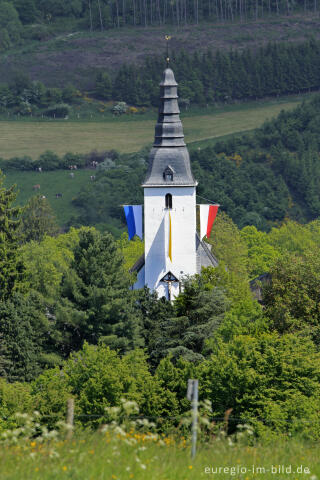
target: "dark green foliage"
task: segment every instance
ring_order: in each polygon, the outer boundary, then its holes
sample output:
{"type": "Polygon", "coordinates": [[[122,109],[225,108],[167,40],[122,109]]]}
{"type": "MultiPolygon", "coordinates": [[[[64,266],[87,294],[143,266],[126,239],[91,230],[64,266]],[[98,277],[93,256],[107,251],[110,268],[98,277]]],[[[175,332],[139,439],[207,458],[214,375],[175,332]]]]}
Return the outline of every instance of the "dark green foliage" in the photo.
{"type": "MultiPolygon", "coordinates": [[[[63,89],[55,88],[47,88],[42,82],[36,81],[32,81],[28,76],[21,72],[18,72],[11,83],[0,85],[0,108],[9,109],[13,109],[14,113],[21,115],[45,115],[49,117],[63,118],[68,115],[70,109],[69,104],[73,104],[77,102],[76,89],[70,84],[63,89]]],[[[0,37],[0,49],[1,47],[1,35],[0,37]]]]}
{"type": "Polygon", "coordinates": [[[4,50],[10,46],[14,43],[17,43],[20,39],[21,28],[21,24],[18,13],[14,6],[8,1],[0,1],[0,30],[2,33],[0,37],[0,51],[4,50]]]}
{"type": "Polygon", "coordinates": [[[24,269],[23,263],[19,258],[17,250],[19,242],[19,235],[18,231],[19,225],[19,216],[22,210],[18,207],[14,207],[13,204],[16,198],[16,194],[14,191],[14,186],[8,189],[2,187],[4,179],[3,175],[0,170],[0,302],[8,299],[17,288],[23,277],[24,269]]]}
{"type": "Polygon", "coordinates": [[[38,195],[39,196],[32,197],[24,208],[21,217],[21,221],[19,229],[20,235],[20,242],[22,241],[25,243],[33,240],[39,242],[47,235],[53,236],[58,234],[59,230],[55,215],[48,201],[45,197],[38,195]]]}
{"type": "Polygon", "coordinates": [[[140,186],[145,172],[145,161],[141,153],[128,156],[123,156],[119,159],[112,160],[107,154],[105,160],[97,171],[95,182],[87,185],[73,202],[79,208],[81,213],[78,219],[79,224],[92,225],[108,225],[108,229],[118,236],[123,228],[125,220],[123,212],[122,204],[140,204],[143,200],[143,193],[140,186]]]}
{"type": "Polygon", "coordinates": [[[201,275],[195,278],[185,279],[184,290],[175,301],[173,305],[164,299],[158,300],[155,294],[143,289],[139,298],[139,306],[143,319],[146,343],[152,364],[156,366],[163,357],[170,355],[175,359],[182,357],[191,361],[201,361],[205,341],[212,337],[223,319],[227,306],[227,299],[220,288],[206,288],[201,275]]]}
{"type": "Polygon", "coordinates": [[[123,267],[123,260],[111,235],[107,234],[102,235],[97,230],[80,231],[80,241],[74,252],[74,263],[63,279],[62,286],[61,298],[56,307],[56,318],[58,335],[57,340],[60,349],[64,355],[80,348],[85,340],[95,344],[100,340],[123,352],[129,350],[142,344],[139,315],[135,307],[135,293],[129,289],[132,279],[123,267]]]}
{"type": "Polygon", "coordinates": [[[13,3],[18,13],[20,19],[23,24],[27,24],[32,23],[36,21],[38,16],[38,12],[36,8],[35,1],[36,0],[13,0],[13,3]]]}
{"type": "Polygon", "coordinates": [[[37,376],[41,371],[47,362],[44,354],[44,348],[48,346],[49,324],[47,319],[43,312],[43,307],[35,295],[25,299],[21,294],[16,293],[10,299],[0,302],[0,335],[1,339],[0,358],[1,372],[10,382],[15,381],[29,381],[37,376]]]}
{"type": "Polygon", "coordinates": [[[65,118],[69,113],[69,106],[66,104],[61,103],[52,106],[47,109],[44,113],[46,116],[54,118],[65,118]]]}
{"type": "Polygon", "coordinates": [[[99,72],[97,75],[96,79],[95,88],[95,95],[99,98],[104,99],[102,100],[107,100],[111,99],[112,93],[112,82],[110,77],[107,73],[99,72]]]}
{"type": "MultiPolygon", "coordinates": [[[[182,51],[173,56],[171,60],[179,86],[179,93],[181,98],[186,99],[193,104],[211,104],[217,102],[229,102],[234,100],[255,99],[271,96],[277,96],[317,89],[320,85],[320,71],[317,60],[320,53],[320,43],[314,40],[300,44],[270,44],[261,48],[255,52],[247,48],[240,53],[232,51],[225,53],[218,50],[214,55],[210,50],[201,56],[196,54],[191,56],[182,51]]],[[[118,72],[113,82],[113,99],[136,105],[158,105],[158,92],[159,72],[163,67],[162,57],[153,57],[146,60],[144,66],[123,65],[118,72]]],[[[96,84],[97,88],[101,84],[100,75],[96,84]]]]}

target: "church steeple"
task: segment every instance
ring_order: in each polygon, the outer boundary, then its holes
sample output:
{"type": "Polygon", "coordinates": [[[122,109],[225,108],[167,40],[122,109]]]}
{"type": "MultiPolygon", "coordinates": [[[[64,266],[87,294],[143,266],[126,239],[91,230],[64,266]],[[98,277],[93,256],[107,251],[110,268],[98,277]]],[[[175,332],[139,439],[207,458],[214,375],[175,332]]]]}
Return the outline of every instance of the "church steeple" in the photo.
{"type": "Polygon", "coordinates": [[[137,281],[134,288],[141,288],[146,285],[158,294],[172,300],[179,294],[182,278],[189,275],[200,273],[202,266],[216,265],[215,260],[200,239],[196,232],[196,182],[192,174],[188,150],[184,141],[183,129],[179,114],[177,87],[173,71],[168,67],[169,60],[167,57],[167,67],[164,72],[160,87],[160,103],[158,120],[155,129],[155,140],[149,156],[149,168],[143,185],[144,189],[144,229],[145,249],[144,254],[135,265],[132,270],[138,272],[137,281]]]}
{"type": "Polygon", "coordinates": [[[180,112],[178,104],[177,83],[176,83],[173,71],[168,67],[164,72],[162,81],[160,84],[160,103],[158,121],[155,128],[155,137],[154,146],[161,147],[168,147],[185,146],[182,123],[179,116],[180,112]]]}
{"type": "Polygon", "coordinates": [[[173,71],[169,68],[165,68],[160,86],[160,103],[158,119],[155,129],[155,137],[154,144],[149,156],[149,168],[144,182],[143,187],[154,186],[166,186],[170,185],[179,186],[196,186],[196,182],[192,174],[189,155],[184,139],[183,127],[179,116],[180,112],[178,104],[177,84],[173,71]],[[168,167],[173,171],[172,179],[167,178],[165,172],[168,167]]]}

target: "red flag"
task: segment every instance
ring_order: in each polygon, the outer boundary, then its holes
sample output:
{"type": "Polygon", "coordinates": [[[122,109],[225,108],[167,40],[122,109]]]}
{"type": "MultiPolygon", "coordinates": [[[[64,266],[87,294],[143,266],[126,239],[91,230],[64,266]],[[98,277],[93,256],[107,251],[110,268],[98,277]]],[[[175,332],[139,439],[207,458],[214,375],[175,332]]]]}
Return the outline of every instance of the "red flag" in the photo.
{"type": "Polygon", "coordinates": [[[206,234],[207,238],[209,238],[211,234],[212,227],[216,217],[218,211],[219,205],[210,205],[209,208],[208,219],[207,230],[206,234]]]}

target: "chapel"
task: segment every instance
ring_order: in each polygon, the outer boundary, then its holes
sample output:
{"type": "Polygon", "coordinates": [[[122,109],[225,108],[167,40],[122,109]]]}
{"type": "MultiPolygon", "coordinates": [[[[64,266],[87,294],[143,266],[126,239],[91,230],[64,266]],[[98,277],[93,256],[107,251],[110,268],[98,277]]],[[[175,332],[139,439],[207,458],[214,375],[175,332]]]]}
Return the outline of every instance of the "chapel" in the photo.
{"type": "Polygon", "coordinates": [[[155,127],[155,134],[154,143],[149,155],[149,161],[148,170],[142,186],[144,190],[144,229],[145,249],[144,253],[130,270],[137,273],[137,280],[133,288],[143,288],[145,285],[162,297],[172,300],[179,294],[183,277],[200,273],[202,267],[217,266],[218,262],[197,232],[196,211],[196,194],[197,182],[192,173],[188,149],[185,143],[183,129],[178,102],[178,86],[172,68],[165,68],[160,86],[160,102],[158,120],[155,127]]]}

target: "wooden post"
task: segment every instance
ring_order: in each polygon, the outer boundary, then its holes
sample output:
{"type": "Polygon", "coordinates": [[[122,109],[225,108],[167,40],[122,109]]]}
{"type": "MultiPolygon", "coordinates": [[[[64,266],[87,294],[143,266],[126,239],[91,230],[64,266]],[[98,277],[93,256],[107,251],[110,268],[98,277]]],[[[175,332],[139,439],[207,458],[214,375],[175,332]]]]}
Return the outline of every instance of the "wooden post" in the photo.
{"type": "Polygon", "coordinates": [[[68,427],[67,436],[67,440],[70,440],[72,436],[73,432],[74,416],[74,400],[73,398],[69,398],[67,401],[67,415],[66,422],[69,428],[68,427]]]}
{"type": "Polygon", "coordinates": [[[197,433],[198,423],[198,379],[188,379],[188,385],[187,398],[191,401],[192,409],[192,441],[191,458],[194,459],[196,454],[197,433]]]}

